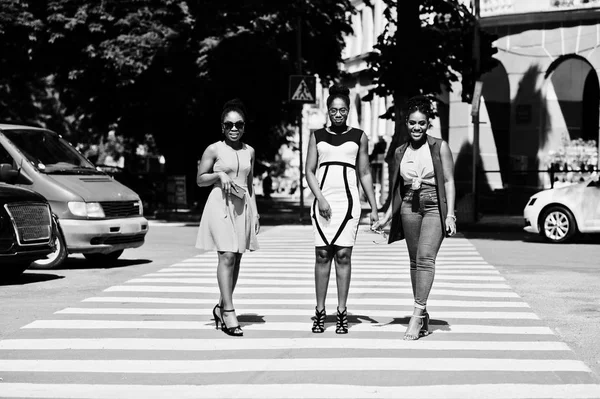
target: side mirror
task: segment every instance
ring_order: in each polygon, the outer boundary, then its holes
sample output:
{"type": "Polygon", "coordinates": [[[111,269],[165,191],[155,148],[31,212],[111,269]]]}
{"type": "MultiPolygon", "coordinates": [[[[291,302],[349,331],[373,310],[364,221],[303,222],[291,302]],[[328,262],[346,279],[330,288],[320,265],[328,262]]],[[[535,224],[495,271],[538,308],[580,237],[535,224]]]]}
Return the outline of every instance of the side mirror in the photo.
{"type": "Polygon", "coordinates": [[[17,170],[14,170],[11,164],[2,163],[1,165],[0,163],[0,181],[2,182],[11,183],[17,178],[19,174],[17,170]]]}

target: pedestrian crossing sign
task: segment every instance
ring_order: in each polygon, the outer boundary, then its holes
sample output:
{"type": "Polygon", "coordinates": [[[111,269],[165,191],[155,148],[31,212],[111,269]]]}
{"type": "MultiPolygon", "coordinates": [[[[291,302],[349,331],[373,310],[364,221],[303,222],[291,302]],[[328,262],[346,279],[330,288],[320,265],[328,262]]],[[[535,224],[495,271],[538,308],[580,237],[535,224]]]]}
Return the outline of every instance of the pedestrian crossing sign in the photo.
{"type": "Polygon", "coordinates": [[[291,75],[289,80],[289,84],[290,102],[295,103],[315,103],[316,99],[316,79],[314,76],[306,75],[291,75]]]}

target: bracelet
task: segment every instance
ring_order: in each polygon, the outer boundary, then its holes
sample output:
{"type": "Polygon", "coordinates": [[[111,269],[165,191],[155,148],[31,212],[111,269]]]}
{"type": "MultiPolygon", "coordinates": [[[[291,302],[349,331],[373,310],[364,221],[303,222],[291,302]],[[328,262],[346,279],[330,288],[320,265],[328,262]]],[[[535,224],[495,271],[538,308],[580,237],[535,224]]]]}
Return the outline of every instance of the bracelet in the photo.
{"type": "Polygon", "coordinates": [[[447,215],[446,218],[450,218],[454,220],[455,222],[457,219],[455,215],[447,215]]]}

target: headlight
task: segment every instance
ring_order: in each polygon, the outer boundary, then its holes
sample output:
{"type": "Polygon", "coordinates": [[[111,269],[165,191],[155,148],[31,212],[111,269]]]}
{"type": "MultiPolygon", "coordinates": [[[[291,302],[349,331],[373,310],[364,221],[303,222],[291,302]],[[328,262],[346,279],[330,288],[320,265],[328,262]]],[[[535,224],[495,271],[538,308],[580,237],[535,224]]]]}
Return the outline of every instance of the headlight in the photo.
{"type": "Polygon", "coordinates": [[[82,217],[103,218],[105,217],[102,207],[99,202],[89,202],[91,203],[83,202],[69,202],[68,207],[70,211],[73,215],[82,217]]]}
{"type": "Polygon", "coordinates": [[[137,208],[138,207],[140,217],[141,216],[143,216],[143,204],[142,200],[138,200],[136,204],[137,208]]]}
{"type": "Polygon", "coordinates": [[[537,199],[537,197],[533,197],[535,198],[531,198],[527,205],[529,206],[533,206],[535,203],[537,199]]]}

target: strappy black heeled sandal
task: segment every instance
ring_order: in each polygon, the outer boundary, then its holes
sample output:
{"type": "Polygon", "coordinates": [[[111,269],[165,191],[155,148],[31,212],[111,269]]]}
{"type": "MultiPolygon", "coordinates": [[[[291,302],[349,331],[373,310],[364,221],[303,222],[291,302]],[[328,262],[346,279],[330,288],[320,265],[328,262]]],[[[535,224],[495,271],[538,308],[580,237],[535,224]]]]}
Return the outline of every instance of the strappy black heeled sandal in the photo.
{"type": "Polygon", "coordinates": [[[217,315],[217,309],[221,309],[221,307],[218,303],[213,309],[213,317],[215,322],[215,326],[218,331],[219,327],[219,323],[223,323],[222,322],[221,318],[217,315]]]}
{"type": "MultiPolygon", "coordinates": [[[[222,318],[221,321],[221,330],[225,333],[230,336],[243,336],[243,332],[238,323],[238,325],[233,327],[229,327],[227,326],[224,318],[222,318]]],[[[222,313],[230,312],[234,312],[235,310],[236,309],[231,309],[229,310],[222,310],[222,313]]]]}
{"type": "Polygon", "coordinates": [[[347,308],[342,312],[339,311],[339,307],[338,306],[337,311],[336,334],[347,334],[348,332],[347,308]]]}
{"type": "Polygon", "coordinates": [[[325,308],[324,308],[320,311],[319,312],[316,306],[315,308],[315,315],[313,319],[314,320],[312,328],[312,332],[315,333],[322,333],[326,330],[325,329],[324,325],[326,316],[325,308]]]}

